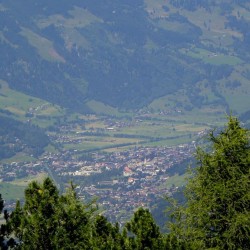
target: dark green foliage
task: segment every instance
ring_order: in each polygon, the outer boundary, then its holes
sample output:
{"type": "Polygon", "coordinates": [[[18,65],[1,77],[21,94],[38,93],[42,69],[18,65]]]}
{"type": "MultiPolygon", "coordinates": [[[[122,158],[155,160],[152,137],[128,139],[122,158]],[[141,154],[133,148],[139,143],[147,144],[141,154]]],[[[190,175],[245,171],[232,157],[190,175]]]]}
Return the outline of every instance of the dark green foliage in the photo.
{"type": "Polygon", "coordinates": [[[108,221],[106,217],[96,213],[96,209],[91,204],[85,205],[78,199],[72,185],[64,195],[60,195],[56,187],[48,177],[41,185],[36,182],[31,182],[25,192],[25,203],[22,207],[18,201],[15,210],[13,211],[7,224],[17,238],[17,249],[39,249],[43,250],[52,249],[77,249],[110,250],[159,249],[164,249],[165,243],[164,238],[149,211],[149,210],[140,208],[134,215],[131,221],[126,224],[126,228],[121,232],[118,224],[113,225],[108,221]]]}
{"type": "Polygon", "coordinates": [[[16,207],[10,217],[8,224],[17,239],[17,249],[39,249],[43,250],[54,249],[90,249],[97,250],[101,249],[106,250],[110,249],[117,250],[125,249],[132,250],[125,232],[121,234],[118,224],[113,225],[103,216],[96,213],[96,207],[91,203],[84,205],[77,197],[73,185],[71,185],[66,194],[60,195],[56,187],[48,177],[41,185],[36,182],[31,182],[25,192],[25,203],[22,207],[18,201],[16,207]]]}
{"type": "Polygon", "coordinates": [[[139,208],[134,214],[134,215],[131,221],[127,223],[125,227],[128,231],[134,235],[134,237],[130,237],[130,242],[132,249],[142,250],[159,249],[165,249],[164,246],[164,240],[163,236],[160,232],[159,227],[156,225],[154,220],[151,214],[148,209],[139,208]]]}
{"type": "Polygon", "coordinates": [[[15,246],[15,242],[13,238],[9,237],[11,233],[11,229],[9,223],[8,225],[9,218],[9,214],[6,210],[3,211],[3,209],[4,207],[4,201],[2,198],[1,193],[0,195],[0,214],[3,212],[3,218],[5,221],[5,223],[2,223],[0,227],[0,249],[7,250],[9,246],[10,247],[14,247],[15,246]]]}
{"type": "Polygon", "coordinates": [[[117,250],[124,249],[129,249],[129,246],[127,240],[126,242],[126,237],[120,233],[119,227],[117,223],[114,227],[110,222],[108,222],[107,218],[101,215],[97,215],[93,226],[93,237],[94,249],[106,250],[107,249],[117,250]]]}
{"type": "Polygon", "coordinates": [[[15,211],[11,215],[10,224],[16,236],[20,242],[19,249],[90,249],[91,243],[91,230],[90,223],[93,210],[88,206],[83,205],[79,199],[77,199],[74,189],[71,187],[65,195],[60,195],[57,189],[50,179],[48,178],[41,184],[34,182],[31,183],[25,192],[25,203],[23,207],[21,207],[19,202],[17,203],[15,211]]]}
{"type": "Polygon", "coordinates": [[[187,201],[186,206],[175,210],[174,216],[176,221],[172,226],[172,232],[181,242],[190,244],[190,249],[249,249],[250,245],[250,191],[250,149],[249,138],[245,129],[241,127],[239,121],[233,117],[229,117],[227,127],[220,133],[216,136],[212,132],[209,139],[212,143],[210,153],[199,148],[197,151],[198,168],[193,171],[193,175],[186,188],[186,192],[187,201]]]}
{"type": "Polygon", "coordinates": [[[48,145],[49,139],[45,133],[41,128],[20,122],[11,118],[0,115],[0,125],[1,123],[0,132],[0,158],[8,158],[23,150],[27,153],[37,156],[43,152],[44,147],[48,145]]]}

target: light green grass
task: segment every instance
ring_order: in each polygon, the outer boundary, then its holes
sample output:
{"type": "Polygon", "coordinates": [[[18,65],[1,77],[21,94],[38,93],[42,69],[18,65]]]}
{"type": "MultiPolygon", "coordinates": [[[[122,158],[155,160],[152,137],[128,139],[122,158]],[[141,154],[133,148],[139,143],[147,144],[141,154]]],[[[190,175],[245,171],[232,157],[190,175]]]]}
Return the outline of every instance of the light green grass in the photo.
{"type": "Polygon", "coordinates": [[[73,7],[75,8],[73,9],[68,12],[69,16],[66,17],[62,15],[56,14],[45,18],[41,18],[36,20],[37,26],[42,29],[47,27],[51,25],[53,25],[60,28],[62,37],[64,38],[66,48],[70,51],[71,50],[73,45],[76,45],[85,49],[90,49],[91,45],[88,41],[78,30],[96,22],[103,22],[103,20],[99,18],[86,9],[81,8],[77,7],[73,7]]]}
{"type": "Polygon", "coordinates": [[[29,155],[27,155],[23,153],[17,153],[16,155],[10,158],[1,160],[0,162],[3,163],[19,162],[32,162],[38,159],[35,159],[37,158],[32,157],[29,155]]]}
{"type": "Polygon", "coordinates": [[[203,60],[206,63],[217,65],[220,65],[225,64],[234,66],[239,64],[243,61],[239,58],[235,56],[221,54],[219,53],[215,53],[204,49],[196,48],[195,49],[189,50],[179,50],[182,52],[191,57],[203,60]]]}
{"type": "Polygon", "coordinates": [[[41,127],[47,127],[53,124],[57,117],[65,115],[63,109],[56,105],[51,104],[41,99],[27,95],[9,88],[8,84],[0,79],[1,88],[0,89],[0,109],[8,111],[12,113],[14,118],[21,121],[26,121],[29,119],[31,123],[37,125],[41,127]],[[25,118],[25,114],[32,112],[34,116],[30,118],[26,117],[25,118]],[[46,118],[39,117],[40,114],[48,117],[46,118]]]}
{"type": "Polygon", "coordinates": [[[127,112],[121,111],[117,108],[115,108],[111,106],[105,104],[101,102],[93,100],[92,100],[86,103],[87,105],[95,114],[100,115],[106,115],[115,117],[119,118],[128,117],[133,117],[134,113],[133,112],[125,111],[127,112]]]}
{"type": "Polygon", "coordinates": [[[55,49],[53,45],[53,42],[41,36],[26,28],[22,28],[22,31],[19,33],[27,39],[30,44],[31,45],[35,48],[36,48],[40,56],[44,59],[50,61],[52,61],[64,63],[65,61],[65,59],[60,55],[58,53],[55,49]]]}
{"type": "Polygon", "coordinates": [[[170,188],[174,186],[176,187],[180,187],[185,185],[187,176],[186,174],[182,175],[180,175],[176,174],[176,175],[170,177],[166,180],[166,184],[165,184],[167,188],[170,188]]]}
{"type": "Polygon", "coordinates": [[[48,174],[46,173],[39,173],[38,175],[34,176],[27,176],[29,177],[19,179],[9,182],[10,184],[24,187],[27,187],[28,184],[33,181],[36,181],[41,183],[47,176],[48,178],[48,174]]]}
{"type": "Polygon", "coordinates": [[[138,143],[140,141],[138,139],[122,138],[106,137],[108,138],[102,137],[96,137],[96,136],[92,138],[90,137],[81,143],[77,144],[73,143],[64,143],[63,145],[64,149],[69,150],[77,150],[81,151],[88,150],[98,150],[108,148],[114,148],[121,147],[121,144],[125,144],[129,143],[134,144],[138,143]]]}
{"type": "Polygon", "coordinates": [[[172,138],[160,140],[161,141],[151,142],[143,144],[143,146],[152,147],[159,147],[164,146],[162,147],[169,146],[174,146],[191,142],[192,140],[196,139],[196,137],[187,135],[182,137],[176,138],[172,138]]]}
{"type": "Polygon", "coordinates": [[[45,102],[40,99],[29,96],[9,88],[8,84],[0,79],[1,88],[0,89],[0,108],[3,109],[8,110],[12,112],[17,115],[23,115],[27,112],[29,108],[35,108],[39,106],[44,104],[45,102]]]}
{"type": "Polygon", "coordinates": [[[46,148],[45,146],[45,152],[56,153],[58,153],[58,151],[53,145],[49,144],[46,148]]]}
{"type": "Polygon", "coordinates": [[[203,44],[212,45],[216,47],[223,47],[225,48],[233,43],[233,37],[242,38],[242,34],[236,31],[232,30],[228,27],[226,28],[227,19],[226,15],[221,15],[220,9],[214,5],[212,11],[208,11],[203,8],[199,8],[194,11],[181,10],[179,13],[187,17],[188,20],[196,26],[198,26],[202,31],[201,41],[203,44]]]}
{"type": "MultiPolygon", "coordinates": [[[[180,103],[184,106],[191,105],[190,100],[189,102],[187,94],[182,92],[183,91],[178,91],[174,94],[168,95],[155,99],[149,106],[149,109],[153,109],[155,111],[153,112],[162,111],[172,111],[177,105],[177,101],[178,99],[178,103],[179,103],[180,103]]],[[[180,105],[178,104],[178,106],[180,105]]]]}
{"type": "Polygon", "coordinates": [[[245,80],[246,81],[242,80],[244,81],[241,81],[242,86],[238,89],[229,89],[223,86],[221,86],[220,90],[229,105],[230,110],[235,112],[235,111],[239,114],[243,113],[249,110],[250,108],[250,104],[249,106],[250,100],[249,102],[250,90],[250,86],[249,82],[245,80]]]}
{"type": "Polygon", "coordinates": [[[24,178],[12,181],[13,182],[0,182],[0,193],[1,193],[4,200],[19,200],[24,199],[24,192],[26,188],[31,181],[35,181],[42,182],[47,176],[47,174],[45,173],[41,173],[35,176],[31,176],[24,178]]]}
{"type": "Polygon", "coordinates": [[[101,114],[117,116],[119,115],[118,109],[116,108],[114,108],[108,105],[106,105],[101,102],[96,101],[92,100],[87,103],[87,106],[97,114],[101,114]]]}
{"type": "MultiPolygon", "coordinates": [[[[109,152],[131,148],[137,145],[150,146],[171,146],[190,142],[196,139],[199,132],[210,129],[215,126],[219,126],[223,125],[226,119],[226,115],[223,113],[219,113],[220,109],[211,109],[208,108],[204,109],[194,109],[193,111],[163,116],[159,114],[148,114],[145,120],[135,123],[132,122],[130,126],[126,126],[118,129],[114,127],[114,131],[107,131],[105,123],[103,119],[98,119],[98,116],[94,116],[90,118],[91,122],[85,124],[86,130],[89,132],[98,132],[98,129],[104,129],[103,132],[109,134],[109,136],[85,136],[79,135],[78,139],[84,139],[84,141],[79,144],[73,143],[64,143],[64,149],[81,151],[88,150],[102,150],[106,152],[109,152]],[[121,134],[135,137],[133,138],[121,138],[113,137],[117,134],[121,134]],[[149,141],[156,138],[160,138],[163,140],[153,141],[149,141]],[[133,145],[127,145],[123,146],[120,144],[125,144],[130,143],[133,145]]],[[[82,132],[80,127],[76,127],[76,132],[82,132]]],[[[72,139],[76,137],[76,133],[72,132],[72,139]]],[[[131,120],[126,121],[131,123],[131,120]]]]}
{"type": "Polygon", "coordinates": [[[2,198],[5,200],[14,200],[23,199],[24,197],[24,193],[25,187],[23,186],[16,185],[9,183],[4,182],[0,183],[0,193],[2,194],[2,198]]]}
{"type": "Polygon", "coordinates": [[[39,28],[44,28],[53,25],[61,27],[72,28],[83,28],[89,25],[94,22],[102,22],[102,20],[94,15],[86,9],[78,8],[80,7],[75,7],[74,9],[69,11],[69,13],[68,13],[71,17],[66,18],[63,16],[58,14],[56,15],[52,15],[45,19],[42,18],[36,21],[39,28]]]}

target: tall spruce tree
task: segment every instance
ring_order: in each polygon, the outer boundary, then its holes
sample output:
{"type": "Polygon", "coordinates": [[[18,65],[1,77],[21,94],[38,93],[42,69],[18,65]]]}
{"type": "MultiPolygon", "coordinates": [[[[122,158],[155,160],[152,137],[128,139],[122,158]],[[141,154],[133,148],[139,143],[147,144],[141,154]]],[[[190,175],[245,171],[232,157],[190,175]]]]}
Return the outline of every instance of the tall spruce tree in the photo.
{"type": "Polygon", "coordinates": [[[139,208],[134,214],[132,219],[130,220],[132,221],[127,222],[125,226],[129,233],[133,235],[130,239],[130,243],[131,249],[142,250],[157,250],[166,249],[164,244],[165,244],[164,238],[160,231],[159,227],[156,224],[153,217],[148,209],[139,208]]]}
{"type": "Polygon", "coordinates": [[[23,207],[21,207],[18,201],[16,207],[11,215],[9,223],[11,226],[13,231],[19,242],[18,249],[39,249],[43,250],[56,249],[91,249],[92,245],[91,217],[93,213],[92,209],[82,203],[76,196],[74,188],[70,188],[68,192],[64,195],[60,195],[57,188],[49,178],[46,178],[42,184],[35,182],[30,183],[25,192],[25,203],[23,207]]]}
{"type": "Polygon", "coordinates": [[[186,206],[176,209],[174,214],[176,221],[171,224],[172,234],[172,239],[179,241],[177,246],[184,246],[188,249],[250,249],[250,150],[249,135],[247,130],[241,127],[240,122],[235,118],[231,116],[228,119],[228,123],[224,130],[217,135],[212,132],[209,138],[211,142],[211,148],[209,152],[201,149],[197,150],[198,167],[193,172],[193,176],[188,182],[185,193],[187,200],[186,206]]]}
{"type": "Polygon", "coordinates": [[[126,242],[127,236],[121,233],[117,222],[116,225],[112,225],[107,219],[107,218],[102,215],[97,215],[94,222],[93,227],[93,249],[96,250],[107,250],[111,249],[114,250],[131,250],[128,240],[126,242]]]}

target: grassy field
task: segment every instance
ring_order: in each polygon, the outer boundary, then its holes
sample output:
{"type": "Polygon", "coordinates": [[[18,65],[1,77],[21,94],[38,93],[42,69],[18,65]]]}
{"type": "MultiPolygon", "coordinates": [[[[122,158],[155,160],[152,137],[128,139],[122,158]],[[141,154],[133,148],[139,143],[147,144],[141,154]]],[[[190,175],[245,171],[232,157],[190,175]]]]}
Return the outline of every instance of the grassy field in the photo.
{"type": "MultiPolygon", "coordinates": [[[[32,109],[34,116],[30,118],[32,123],[45,128],[55,123],[56,119],[65,117],[66,121],[76,121],[80,118],[84,121],[82,125],[80,123],[68,136],[73,138],[76,137],[81,137],[76,134],[83,132],[103,133],[109,136],[84,136],[84,140],[80,143],[62,143],[63,148],[67,150],[76,150],[80,151],[97,150],[114,151],[127,149],[136,145],[155,146],[176,145],[179,143],[185,143],[195,139],[197,133],[206,129],[223,124],[223,117],[226,117],[221,110],[213,108],[194,109],[189,112],[187,111],[179,113],[173,107],[171,100],[175,100],[182,101],[184,105],[189,103],[188,99],[180,91],[174,95],[162,97],[154,101],[148,108],[154,111],[145,115],[140,119],[137,114],[125,113],[121,113],[116,109],[98,102],[89,102],[89,104],[99,114],[93,115],[68,114],[57,106],[15,91],[9,88],[6,82],[1,81],[0,98],[0,108],[11,111],[20,120],[28,120],[24,115],[32,109]],[[114,130],[108,130],[107,117],[103,116],[104,115],[112,115],[114,124],[126,124],[118,127],[114,126],[114,130]],[[170,113],[163,115],[159,111],[168,109],[170,113]],[[156,142],[151,140],[156,138],[162,138],[156,142]],[[122,137],[116,136],[119,134],[125,135],[122,137]]],[[[33,158],[24,154],[19,154],[7,161],[33,161],[33,158]]],[[[55,152],[55,147],[48,147],[46,150],[50,152],[55,152]]],[[[230,99],[230,93],[227,94],[230,99]]]]}
{"type": "Polygon", "coordinates": [[[197,139],[200,132],[209,130],[213,127],[223,126],[226,119],[226,114],[222,113],[219,115],[212,109],[207,108],[201,110],[197,109],[190,112],[184,112],[180,114],[170,114],[165,116],[157,113],[148,114],[142,119],[122,120],[124,126],[116,127],[119,122],[113,126],[112,130],[107,129],[108,125],[106,123],[104,118],[98,118],[98,116],[89,117],[90,121],[86,123],[84,129],[79,126],[75,128],[75,132],[73,131],[66,136],[73,142],[63,142],[62,145],[65,150],[89,151],[90,150],[102,150],[106,152],[109,152],[128,149],[137,145],[150,146],[171,146],[190,142],[197,139]],[[81,135],[81,133],[88,131],[94,135],[81,135]],[[77,143],[72,141],[76,139],[80,139],[77,143]]]}
{"type": "MultiPolygon", "coordinates": [[[[64,39],[67,50],[71,50],[73,45],[76,45],[85,49],[89,49],[91,45],[87,40],[78,30],[87,26],[95,22],[102,22],[102,20],[91,13],[87,9],[83,9],[78,7],[76,7],[69,11],[67,18],[60,14],[52,15],[47,18],[41,18],[36,20],[37,26],[42,29],[47,27],[53,25],[57,27],[59,26],[62,31],[62,35],[64,39]]],[[[45,50],[45,56],[47,52],[47,57],[49,60],[51,56],[50,53],[48,58],[48,49],[52,49],[49,42],[42,44],[38,41],[32,41],[30,38],[30,43],[33,42],[34,46],[41,50],[45,50]]],[[[52,60],[59,59],[63,59],[58,57],[52,60]]]]}
{"type": "Polygon", "coordinates": [[[151,142],[143,144],[145,146],[152,147],[171,146],[175,146],[181,144],[189,143],[191,140],[192,138],[193,140],[196,138],[192,137],[190,139],[189,135],[185,135],[187,136],[183,136],[178,138],[174,138],[164,139],[159,141],[151,142]]]}
{"type": "Polygon", "coordinates": [[[10,158],[6,159],[4,159],[0,160],[0,162],[4,163],[19,162],[32,162],[36,160],[36,159],[30,156],[25,154],[26,153],[17,153],[16,155],[10,158]]]}
{"type": "Polygon", "coordinates": [[[20,115],[24,115],[29,109],[30,108],[35,108],[39,106],[44,104],[45,102],[37,98],[31,97],[14,90],[10,89],[7,83],[1,80],[0,81],[1,86],[0,91],[0,108],[3,109],[8,110],[18,116],[20,115]]]}
{"type": "Polygon", "coordinates": [[[23,199],[24,197],[24,191],[28,185],[31,181],[36,181],[41,182],[47,175],[46,173],[42,173],[36,176],[30,176],[23,179],[19,179],[11,182],[0,182],[0,192],[2,195],[3,199],[8,200],[12,200],[23,199]]]}
{"type": "Polygon", "coordinates": [[[27,187],[28,184],[33,181],[41,182],[49,175],[46,173],[41,173],[35,176],[31,176],[24,178],[12,181],[10,184],[11,184],[23,187],[27,187]]]}
{"type": "MultiPolygon", "coordinates": [[[[241,71],[241,67],[237,67],[235,71],[231,74],[231,82],[236,81],[240,82],[240,86],[235,88],[231,87],[232,88],[227,87],[228,81],[226,80],[220,83],[218,89],[220,92],[225,98],[225,99],[229,105],[231,110],[236,112],[241,113],[245,112],[249,110],[249,103],[250,89],[250,85],[249,80],[242,76],[241,71]]],[[[250,70],[250,65],[246,64],[243,70],[250,70]]]]}
{"type": "Polygon", "coordinates": [[[131,138],[123,138],[109,137],[95,136],[94,138],[92,137],[88,137],[81,143],[75,144],[77,143],[66,143],[63,145],[64,149],[69,150],[78,150],[82,151],[87,150],[98,150],[102,148],[114,148],[121,147],[121,144],[135,144],[139,142],[140,142],[140,140],[131,138]]]}
{"type": "Polygon", "coordinates": [[[40,56],[44,59],[50,61],[61,62],[65,62],[64,58],[60,55],[57,52],[54,48],[53,43],[53,42],[41,36],[26,28],[22,28],[22,31],[19,33],[24,36],[33,47],[36,48],[40,56]]]}
{"type": "Polygon", "coordinates": [[[185,54],[194,58],[200,59],[202,60],[206,63],[214,64],[215,65],[219,65],[226,64],[234,66],[239,64],[243,61],[239,58],[235,56],[227,55],[218,53],[214,53],[210,51],[204,49],[198,48],[193,48],[195,49],[187,50],[181,49],[180,51],[185,54]]]}
{"type": "Polygon", "coordinates": [[[101,102],[96,101],[92,100],[87,103],[87,106],[93,110],[96,114],[100,114],[111,115],[118,116],[119,114],[118,110],[117,109],[110,106],[106,105],[101,102]]]}
{"type": "Polygon", "coordinates": [[[70,18],[66,18],[61,15],[53,15],[49,16],[49,18],[37,20],[37,24],[40,28],[44,28],[49,26],[52,25],[59,26],[63,26],[69,28],[82,28],[94,22],[102,22],[102,20],[95,16],[86,9],[78,8],[80,7],[75,7],[74,9],[69,11],[70,18]]]}
{"type": "Polygon", "coordinates": [[[166,187],[169,188],[173,187],[173,186],[177,187],[181,187],[181,186],[185,185],[186,181],[186,179],[187,175],[183,174],[185,175],[181,175],[175,174],[177,175],[171,176],[166,180],[166,187]]]}
{"type": "MultiPolygon", "coordinates": [[[[198,132],[207,131],[214,127],[218,127],[223,126],[226,120],[226,115],[219,107],[215,108],[206,107],[202,109],[196,109],[179,113],[175,111],[175,112],[165,115],[158,113],[150,113],[142,116],[142,119],[133,117],[129,119],[124,118],[120,120],[112,117],[113,125],[114,123],[112,130],[108,129],[105,117],[96,116],[84,117],[86,121],[84,125],[84,130],[80,125],[74,129],[76,130],[68,134],[69,138],[77,138],[82,140],[82,142],[74,143],[63,143],[63,148],[69,150],[87,151],[90,150],[103,150],[107,152],[122,150],[133,147],[137,145],[150,146],[168,146],[181,144],[190,142],[198,138],[198,132]],[[86,132],[93,133],[93,136],[87,135],[82,136],[81,133],[86,132]],[[124,124],[121,126],[118,124],[124,124]]],[[[164,106],[164,98],[160,101],[164,106]]]]}
{"type": "Polygon", "coordinates": [[[19,120],[24,121],[30,120],[30,122],[41,127],[47,127],[53,124],[56,118],[64,115],[65,114],[62,108],[60,108],[57,106],[49,103],[45,101],[22,93],[9,88],[8,84],[0,79],[0,86],[1,84],[0,93],[0,109],[5,110],[11,112],[15,119],[19,120]],[[33,116],[28,118],[25,115],[30,112],[32,112],[33,116]]]}
{"type": "Polygon", "coordinates": [[[8,200],[12,200],[23,199],[24,197],[24,193],[25,187],[9,183],[3,182],[5,183],[0,183],[0,192],[2,195],[3,199],[8,200]]]}

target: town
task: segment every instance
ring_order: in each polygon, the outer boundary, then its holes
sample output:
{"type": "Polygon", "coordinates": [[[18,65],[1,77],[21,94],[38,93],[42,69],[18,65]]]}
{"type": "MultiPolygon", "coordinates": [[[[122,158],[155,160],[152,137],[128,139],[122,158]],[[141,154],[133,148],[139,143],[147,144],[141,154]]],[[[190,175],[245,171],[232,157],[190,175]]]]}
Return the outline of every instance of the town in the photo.
{"type": "Polygon", "coordinates": [[[77,194],[84,200],[91,200],[97,197],[97,202],[107,217],[114,221],[119,220],[122,224],[137,207],[150,207],[150,204],[158,197],[163,197],[166,195],[171,195],[179,188],[173,184],[168,185],[168,181],[174,174],[178,176],[178,172],[175,173],[174,166],[182,163],[185,159],[189,159],[193,155],[195,148],[194,142],[173,147],[135,147],[127,151],[109,153],[95,152],[91,153],[88,160],[80,160],[75,158],[75,154],[69,151],[54,154],[50,153],[44,154],[37,162],[27,163],[28,162],[6,164],[2,165],[0,178],[5,181],[10,181],[14,179],[32,175],[36,175],[43,172],[47,172],[50,177],[58,184],[58,187],[62,192],[67,184],[71,181],[76,185],[77,194]]]}
{"type": "MultiPolygon", "coordinates": [[[[203,138],[209,128],[207,124],[195,124],[179,125],[168,117],[171,115],[177,118],[183,112],[179,110],[162,111],[155,117],[149,112],[140,112],[132,119],[115,119],[109,116],[100,116],[90,115],[70,121],[63,122],[46,131],[51,143],[50,148],[37,158],[31,160],[5,162],[0,164],[0,177],[1,183],[12,183],[22,179],[27,184],[37,176],[49,176],[57,185],[60,192],[64,192],[71,181],[74,184],[79,198],[85,202],[96,201],[101,211],[112,221],[118,221],[122,223],[128,220],[136,208],[141,207],[151,208],[157,199],[163,199],[167,196],[171,196],[185,184],[186,171],[194,154],[199,139],[203,138]]],[[[17,200],[6,200],[6,207],[12,209],[17,200]]],[[[29,122],[36,117],[36,113],[31,110],[32,114],[28,116],[29,122]]],[[[43,109],[48,107],[42,106],[33,110],[43,109]]]]}

